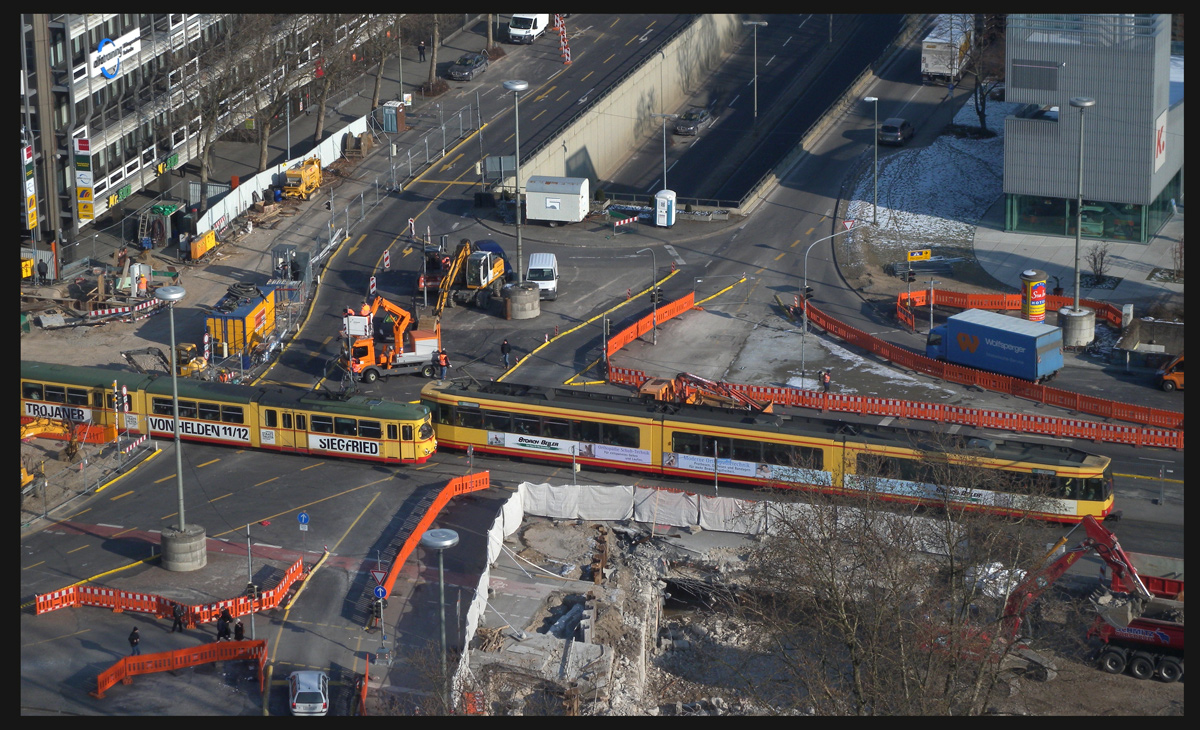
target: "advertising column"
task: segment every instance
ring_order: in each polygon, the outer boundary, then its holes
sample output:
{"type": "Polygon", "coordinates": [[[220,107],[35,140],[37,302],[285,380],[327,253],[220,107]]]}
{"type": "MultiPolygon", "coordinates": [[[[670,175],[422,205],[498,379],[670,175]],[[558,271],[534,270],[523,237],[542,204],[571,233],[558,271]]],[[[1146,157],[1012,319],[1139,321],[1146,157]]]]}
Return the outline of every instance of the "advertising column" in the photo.
{"type": "Polygon", "coordinates": [[[1021,273],[1022,289],[1022,307],[1021,314],[1022,318],[1031,321],[1040,322],[1045,321],[1046,291],[1047,274],[1043,271],[1030,269],[1021,273]]]}

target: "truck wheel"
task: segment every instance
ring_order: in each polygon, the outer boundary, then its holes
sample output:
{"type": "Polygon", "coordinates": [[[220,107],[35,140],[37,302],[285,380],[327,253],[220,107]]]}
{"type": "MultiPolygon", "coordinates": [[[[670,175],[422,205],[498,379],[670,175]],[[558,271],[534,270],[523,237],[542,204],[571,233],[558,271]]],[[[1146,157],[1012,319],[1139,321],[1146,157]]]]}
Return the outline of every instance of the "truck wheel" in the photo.
{"type": "Polygon", "coordinates": [[[434,376],[434,369],[432,365],[425,365],[420,371],[423,377],[432,379],[434,376]]]}
{"type": "Polygon", "coordinates": [[[1099,660],[1100,668],[1104,671],[1111,674],[1120,674],[1124,672],[1126,665],[1126,658],[1124,654],[1121,650],[1113,648],[1109,648],[1102,653],[1099,660]]]}
{"type": "Polygon", "coordinates": [[[367,383],[374,383],[378,379],[378,375],[377,371],[373,370],[368,370],[363,373],[362,380],[367,383]]]}
{"type": "Polygon", "coordinates": [[[1166,392],[1171,392],[1175,390],[1175,382],[1168,380],[1164,380],[1162,384],[1162,389],[1166,392]]]}
{"type": "Polygon", "coordinates": [[[1154,660],[1148,655],[1141,652],[1136,652],[1130,659],[1128,663],[1129,672],[1134,677],[1141,680],[1148,679],[1154,674],[1154,660]]]}
{"type": "Polygon", "coordinates": [[[1158,669],[1158,676],[1161,681],[1165,683],[1172,683],[1177,681],[1182,678],[1183,672],[1183,664],[1173,657],[1164,657],[1160,662],[1158,669]]]}

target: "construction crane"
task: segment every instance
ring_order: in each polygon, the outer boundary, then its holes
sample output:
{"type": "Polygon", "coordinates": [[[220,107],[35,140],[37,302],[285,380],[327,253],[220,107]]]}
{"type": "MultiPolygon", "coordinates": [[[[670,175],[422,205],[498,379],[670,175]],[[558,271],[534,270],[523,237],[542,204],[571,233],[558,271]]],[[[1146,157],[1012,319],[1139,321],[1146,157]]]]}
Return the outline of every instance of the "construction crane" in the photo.
{"type": "Polygon", "coordinates": [[[441,349],[440,324],[435,322],[434,330],[408,329],[414,320],[410,313],[381,296],[377,296],[369,309],[367,335],[350,340],[349,350],[343,347],[341,362],[343,367],[364,382],[373,382],[380,378],[400,373],[419,372],[426,377],[432,377],[434,372],[432,361],[433,354],[441,349]],[[385,341],[376,342],[374,322],[376,316],[381,309],[388,314],[391,325],[392,338],[390,344],[385,341]]]}

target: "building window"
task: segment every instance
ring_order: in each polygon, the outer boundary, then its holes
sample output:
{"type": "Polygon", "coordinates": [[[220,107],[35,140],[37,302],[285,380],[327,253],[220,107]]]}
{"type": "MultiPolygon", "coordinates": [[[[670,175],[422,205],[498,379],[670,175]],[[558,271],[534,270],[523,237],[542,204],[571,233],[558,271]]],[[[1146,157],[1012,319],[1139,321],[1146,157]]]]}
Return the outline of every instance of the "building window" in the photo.
{"type": "Polygon", "coordinates": [[[1055,91],[1058,89],[1057,80],[1058,71],[1061,65],[1052,62],[1033,60],[1012,59],[1012,74],[1007,83],[1010,89],[1021,88],[1055,91]]]}

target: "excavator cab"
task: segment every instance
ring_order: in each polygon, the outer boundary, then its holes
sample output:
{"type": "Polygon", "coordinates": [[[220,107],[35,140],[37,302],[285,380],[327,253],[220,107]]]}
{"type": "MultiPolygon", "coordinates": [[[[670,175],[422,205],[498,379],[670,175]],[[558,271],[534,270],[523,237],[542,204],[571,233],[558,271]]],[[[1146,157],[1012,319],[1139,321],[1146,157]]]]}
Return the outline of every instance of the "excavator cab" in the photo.
{"type": "Polygon", "coordinates": [[[181,343],[176,345],[176,357],[179,375],[185,377],[191,377],[203,372],[207,365],[207,360],[198,354],[197,346],[193,343],[181,343]]]}

